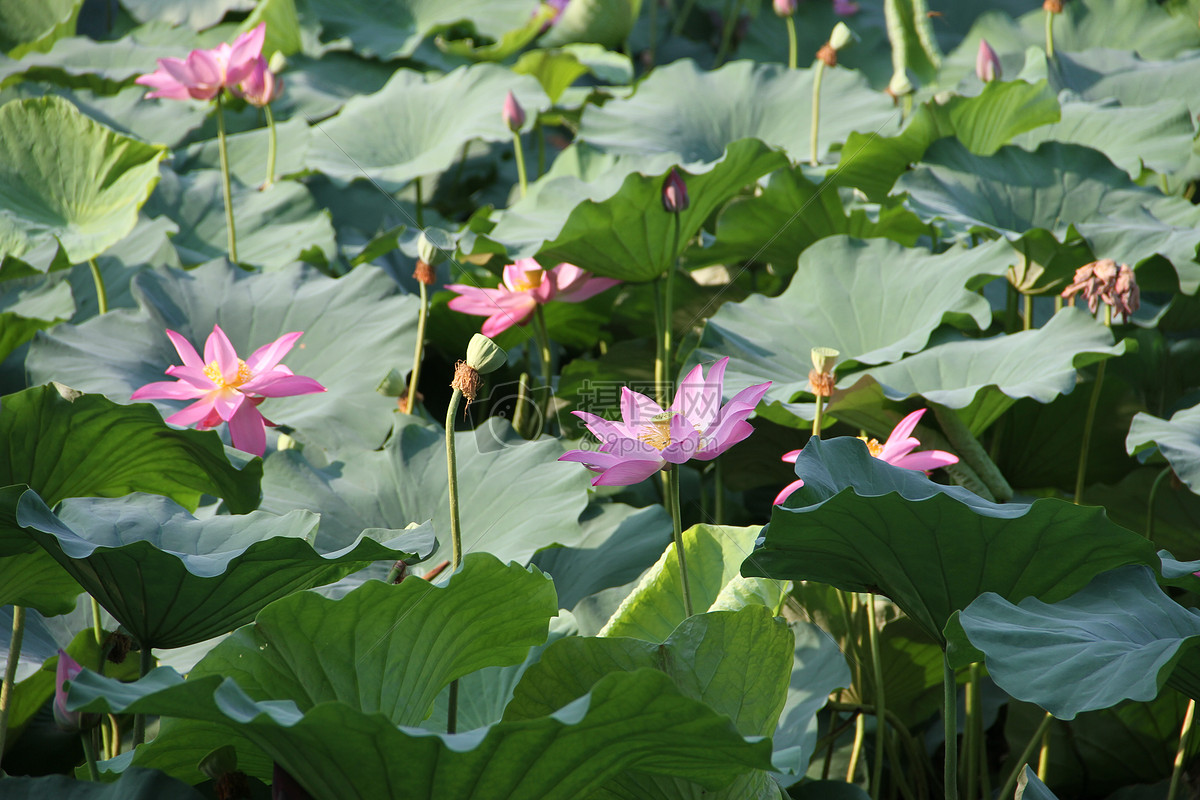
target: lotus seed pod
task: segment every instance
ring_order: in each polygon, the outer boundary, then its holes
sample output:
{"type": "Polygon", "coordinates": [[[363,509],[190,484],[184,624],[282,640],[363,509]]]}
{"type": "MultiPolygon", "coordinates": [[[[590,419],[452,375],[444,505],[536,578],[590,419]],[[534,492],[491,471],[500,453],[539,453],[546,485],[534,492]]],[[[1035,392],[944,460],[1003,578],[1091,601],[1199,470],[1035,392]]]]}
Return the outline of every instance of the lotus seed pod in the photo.
{"type": "Polygon", "coordinates": [[[836,51],[840,51],[858,39],[855,33],[843,22],[839,22],[834,28],[829,39],[829,45],[836,51]]]}
{"type": "Polygon", "coordinates": [[[832,371],[840,352],[836,349],[825,347],[815,347],[811,349],[811,357],[814,368],[820,372],[827,373],[832,371]]]}
{"type": "Polygon", "coordinates": [[[485,374],[492,372],[504,365],[507,360],[507,353],[491,339],[481,334],[473,334],[467,349],[466,364],[480,373],[485,374]]]}

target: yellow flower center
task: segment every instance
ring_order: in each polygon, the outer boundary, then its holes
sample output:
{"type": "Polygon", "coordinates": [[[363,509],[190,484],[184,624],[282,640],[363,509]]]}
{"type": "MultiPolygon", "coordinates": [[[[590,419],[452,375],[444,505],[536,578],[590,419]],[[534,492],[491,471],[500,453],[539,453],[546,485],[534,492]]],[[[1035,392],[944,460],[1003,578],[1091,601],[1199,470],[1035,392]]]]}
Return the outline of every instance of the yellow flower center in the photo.
{"type": "Polygon", "coordinates": [[[204,368],[204,373],[207,377],[221,388],[235,388],[240,386],[250,380],[252,376],[252,372],[243,360],[239,359],[238,364],[237,374],[234,380],[230,382],[226,381],[223,376],[218,363],[215,359],[204,368]]]}
{"type": "Polygon", "coordinates": [[[673,413],[665,412],[651,419],[651,424],[642,428],[638,436],[640,440],[660,451],[664,450],[672,442],[670,430],[673,413]]]}
{"type": "Polygon", "coordinates": [[[521,278],[515,281],[515,291],[524,292],[532,290],[540,286],[544,280],[545,271],[541,269],[530,269],[523,272],[521,278]]]}
{"type": "Polygon", "coordinates": [[[878,440],[873,438],[869,439],[865,437],[858,437],[866,444],[871,455],[878,458],[881,454],[883,450],[883,445],[878,440]]]}

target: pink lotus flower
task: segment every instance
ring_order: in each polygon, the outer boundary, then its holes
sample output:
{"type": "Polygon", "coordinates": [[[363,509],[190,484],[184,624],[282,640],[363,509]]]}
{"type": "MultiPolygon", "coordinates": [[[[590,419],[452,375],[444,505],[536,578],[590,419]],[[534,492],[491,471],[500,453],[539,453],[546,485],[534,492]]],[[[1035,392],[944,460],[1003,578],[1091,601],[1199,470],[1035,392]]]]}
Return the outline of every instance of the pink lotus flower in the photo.
{"type": "Polygon", "coordinates": [[[61,648],[58,651],[58,660],[56,669],[54,699],[52,711],[56,725],[65,732],[76,732],[93,728],[99,723],[100,715],[95,713],[84,713],[77,711],[68,711],[66,704],[67,691],[64,685],[73,680],[84,668],[61,648]]]}
{"type": "Polygon", "coordinates": [[[270,70],[267,60],[260,55],[255,60],[252,72],[238,86],[234,88],[233,92],[250,104],[260,108],[267,105],[279,96],[283,88],[283,82],[270,70]]]}
{"type": "MultiPolygon", "coordinates": [[[[912,453],[921,442],[910,435],[927,409],[920,409],[909,414],[896,425],[885,443],[881,445],[876,439],[870,439],[866,443],[871,454],[897,467],[927,472],[933,469],[957,463],[959,459],[947,451],[933,450],[912,453]]],[[[784,487],[773,501],[775,505],[781,504],[797,489],[803,486],[803,480],[796,480],[784,487]]],[[[795,464],[801,451],[794,450],[782,455],[781,460],[787,463],[795,464]]]]}
{"type": "Polygon", "coordinates": [[[463,313],[488,317],[480,331],[487,337],[494,337],[513,326],[527,323],[538,306],[552,301],[581,302],[619,283],[616,279],[592,277],[590,273],[572,264],[562,263],[545,270],[536,260],[523,258],[504,268],[502,285],[494,289],[455,284],[446,285],[447,289],[457,292],[461,295],[450,300],[447,307],[463,313]]]}
{"type": "Polygon", "coordinates": [[[523,125],[526,119],[526,113],[512,91],[510,90],[507,94],[502,107],[502,118],[507,127],[514,132],[519,132],[523,125]]]}
{"type": "Polygon", "coordinates": [[[710,461],[750,435],[754,429],[746,420],[770,387],[770,381],[743,389],[722,407],[724,373],[730,358],[724,357],[713,365],[706,380],[700,364],[693,368],[680,384],[671,407],[665,411],[652,399],[623,386],[621,405],[622,422],[616,423],[587,412],[572,411],[602,443],[597,450],[575,450],[564,454],[557,460],[578,462],[599,475],[593,482],[594,486],[636,484],[669,465],[682,464],[691,459],[710,461]]]}
{"type": "Polygon", "coordinates": [[[850,0],[833,0],[833,7],[834,13],[839,16],[852,16],[858,13],[860,9],[859,4],[850,0]]]}
{"type": "Polygon", "coordinates": [[[226,88],[232,88],[250,76],[261,53],[265,36],[265,22],[237,37],[232,45],[223,43],[210,50],[193,49],[186,59],[172,58],[158,59],[158,68],[152,73],[140,76],[135,83],[153,88],[145,97],[152,98],[211,100],[226,88]]]}
{"type": "Polygon", "coordinates": [[[169,423],[182,426],[194,425],[201,430],[214,428],[223,422],[228,422],[233,447],[260,457],[265,453],[265,425],[275,426],[259,413],[257,407],[266,397],[279,397],[324,392],[326,388],[311,378],[297,375],[279,363],[303,332],[291,332],[258,349],[246,360],[240,359],[226,334],[215,324],[213,331],[206,340],[203,361],[189,342],[175,331],[166,331],[183,362],[182,366],[171,366],[165,372],[179,380],[149,383],[135,391],[130,399],[197,399],[194,403],[165,419],[169,423]]]}

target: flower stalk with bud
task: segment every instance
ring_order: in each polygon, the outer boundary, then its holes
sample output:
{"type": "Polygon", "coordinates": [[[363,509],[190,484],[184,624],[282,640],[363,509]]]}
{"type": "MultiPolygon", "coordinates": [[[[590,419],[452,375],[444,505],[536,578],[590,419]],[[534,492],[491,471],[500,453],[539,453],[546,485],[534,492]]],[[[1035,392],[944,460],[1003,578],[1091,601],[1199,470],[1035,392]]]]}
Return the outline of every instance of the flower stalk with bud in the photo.
{"type": "Polygon", "coordinates": [[[980,81],[987,83],[1000,79],[1002,74],[1001,63],[996,52],[985,39],[981,38],[977,54],[976,65],[976,74],[980,81]]]}
{"type": "Polygon", "coordinates": [[[682,175],[676,168],[672,168],[664,179],[661,195],[661,199],[664,210],[673,215],[673,243],[672,258],[667,267],[665,285],[662,292],[658,292],[658,280],[655,284],[656,297],[661,297],[661,307],[657,309],[659,342],[657,348],[655,375],[657,399],[660,405],[665,405],[667,389],[668,373],[673,373],[674,360],[672,335],[674,280],[676,270],[675,257],[680,251],[681,224],[680,215],[691,205],[686,183],[682,175]]]}
{"type": "Polygon", "coordinates": [[[268,145],[266,175],[260,190],[267,190],[275,181],[277,142],[276,126],[270,103],[282,93],[283,83],[276,73],[282,69],[282,56],[278,54],[280,62],[274,69],[261,54],[255,62],[254,69],[250,76],[232,91],[251,105],[263,109],[268,130],[268,145]]]}
{"type": "Polygon", "coordinates": [[[503,120],[513,135],[514,148],[521,198],[527,194],[527,178],[520,132],[526,120],[526,113],[511,89],[507,94],[503,104],[502,113],[503,120]]]}
{"type": "Polygon", "coordinates": [[[851,44],[855,36],[846,24],[840,21],[834,28],[828,41],[819,49],[815,59],[813,85],[810,164],[815,167],[819,165],[818,134],[819,130],[820,94],[825,68],[837,66],[837,52],[851,44]]]}
{"type": "Polygon", "coordinates": [[[826,398],[831,397],[835,383],[833,371],[837,359],[840,354],[836,349],[824,347],[814,347],[811,351],[811,358],[813,367],[808,376],[810,390],[816,399],[816,408],[813,421],[812,435],[819,437],[822,429],[823,406],[826,398]]]}
{"type": "Polygon", "coordinates": [[[405,400],[405,414],[412,414],[417,395],[423,354],[426,324],[429,306],[428,297],[428,287],[434,283],[436,278],[435,266],[443,258],[443,252],[431,242],[425,231],[418,238],[418,257],[413,276],[419,286],[420,302],[414,360],[405,400]]]}
{"type": "Polygon", "coordinates": [[[788,53],[788,68],[792,70],[797,69],[797,36],[793,17],[797,7],[797,0],[773,0],[773,9],[776,15],[784,20],[788,37],[789,48],[788,53]]]}
{"type": "Polygon", "coordinates": [[[1045,30],[1046,52],[1047,58],[1053,59],[1055,54],[1053,36],[1053,24],[1055,16],[1063,12],[1063,0],[1044,0],[1043,4],[1043,8],[1045,12],[1045,30]]]}

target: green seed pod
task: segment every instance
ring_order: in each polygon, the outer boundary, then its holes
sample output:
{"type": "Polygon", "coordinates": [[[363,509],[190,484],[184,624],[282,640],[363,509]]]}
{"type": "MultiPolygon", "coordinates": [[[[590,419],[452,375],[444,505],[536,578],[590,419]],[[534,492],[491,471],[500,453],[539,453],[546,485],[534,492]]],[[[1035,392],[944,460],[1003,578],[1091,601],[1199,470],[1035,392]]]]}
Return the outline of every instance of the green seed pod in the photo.
{"type": "Polygon", "coordinates": [[[467,348],[466,364],[482,374],[489,373],[498,369],[506,363],[508,354],[489,338],[480,334],[474,334],[467,348]]]}

